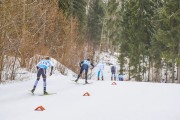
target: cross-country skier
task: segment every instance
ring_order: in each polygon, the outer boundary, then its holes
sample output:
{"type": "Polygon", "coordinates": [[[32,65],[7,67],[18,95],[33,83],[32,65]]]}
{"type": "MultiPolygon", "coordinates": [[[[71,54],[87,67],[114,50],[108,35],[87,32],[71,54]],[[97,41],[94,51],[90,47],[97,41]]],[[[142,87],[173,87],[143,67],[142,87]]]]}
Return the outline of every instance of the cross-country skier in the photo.
{"type": "Polygon", "coordinates": [[[113,80],[113,77],[115,81],[116,79],[116,66],[114,65],[112,66],[111,67],[111,80],[113,80]]]}
{"type": "Polygon", "coordinates": [[[101,74],[101,79],[104,80],[103,75],[104,64],[102,60],[98,63],[97,68],[98,66],[98,80],[100,80],[100,76],[101,74]]]}
{"type": "Polygon", "coordinates": [[[118,79],[119,81],[123,81],[124,79],[123,78],[123,74],[120,74],[119,72],[118,79]]]}
{"type": "Polygon", "coordinates": [[[52,61],[51,61],[49,57],[45,57],[45,59],[40,61],[36,66],[37,68],[37,78],[35,82],[32,90],[31,91],[33,94],[35,90],[39,80],[40,80],[40,77],[42,74],[43,80],[44,93],[45,95],[49,93],[46,92],[46,69],[50,67],[51,67],[50,77],[52,74],[53,66],[54,66],[52,61]]]}
{"type": "Polygon", "coordinates": [[[87,81],[87,76],[88,70],[91,64],[93,70],[94,66],[90,61],[90,59],[86,59],[80,62],[80,72],[76,80],[74,81],[77,82],[81,75],[84,70],[85,70],[85,84],[89,83],[87,81]]]}

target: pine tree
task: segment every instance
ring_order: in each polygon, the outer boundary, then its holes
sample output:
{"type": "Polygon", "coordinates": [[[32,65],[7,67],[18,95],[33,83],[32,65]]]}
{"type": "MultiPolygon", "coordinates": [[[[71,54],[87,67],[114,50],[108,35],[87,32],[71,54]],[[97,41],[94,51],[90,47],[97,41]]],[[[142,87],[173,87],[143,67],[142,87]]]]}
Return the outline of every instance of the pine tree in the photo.
{"type": "MultiPolygon", "coordinates": [[[[155,35],[156,41],[154,42],[158,43],[158,45],[161,45],[161,49],[160,54],[162,59],[163,57],[166,64],[166,67],[169,63],[170,65],[172,77],[172,81],[173,83],[175,78],[174,73],[176,63],[178,65],[179,65],[180,56],[179,58],[180,39],[180,1],[178,0],[165,0],[163,3],[163,7],[159,9],[158,19],[157,24],[157,32],[155,35]]],[[[156,47],[157,48],[159,46],[156,46],[156,47]]]]}
{"type": "Polygon", "coordinates": [[[71,19],[74,18],[78,18],[80,26],[80,29],[84,24],[85,26],[86,18],[86,4],[87,6],[86,0],[59,0],[59,7],[67,17],[71,19]]]}
{"type": "Polygon", "coordinates": [[[153,37],[154,31],[155,33],[152,21],[153,18],[155,13],[155,2],[152,0],[135,0],[133,1],[124,1],[122,8],[122,12],[121,33],[121,42],[120,40],[121,45],[120,47],[122,55],[127,55],[128,59],[129,58],[131,70],[129,70],[136,80],[142,80],[144,75],[143,75],[146,71],[147,59],[151,60],[150,59],[151,54],[150,53],[151,45],[151,41],[153,37]]]}
{"type": "Polygon", "coordinates": [[[104,14],[104,12],[102,6],[101,7],[102,1],[100,0],[93,0],[95,1],[91,1],[88,13],[88,17],[87,28],[88,30],[87,31],[88,39],[94,42],[95,43],[99,43],[99,42],[101,38],[102,26],[103,26],[102,21],[104,14]]]}

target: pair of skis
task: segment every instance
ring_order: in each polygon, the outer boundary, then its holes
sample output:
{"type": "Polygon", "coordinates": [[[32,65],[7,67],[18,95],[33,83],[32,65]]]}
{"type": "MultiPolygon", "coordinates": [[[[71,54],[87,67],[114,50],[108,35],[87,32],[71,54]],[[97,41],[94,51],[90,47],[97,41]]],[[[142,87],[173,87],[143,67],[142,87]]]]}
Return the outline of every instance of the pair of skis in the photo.
{"type": "MultiPolygon", "coordinates": [[[[87,83],[83,83],[82,85],[92,84],[94,82],[89,82],[87,83]]],[[[77,84],[82,84],[80,83],[79,83],[74,80],[71,80],[77,84]]]]}
{"type": "Polygon", "coordinates": [[[31,89],[30,92],[33,96],[39,95],[37,96],[45,96],[57,94],[58,93],[54,93],[42,94],[36,94],[31,92],[31,89]]]}
{"type": "Polygon", "coordinates": [[[57,94],[58,93],[50,93],[46,94],[41,94],[38,96],[45,96],[57,94]]]}

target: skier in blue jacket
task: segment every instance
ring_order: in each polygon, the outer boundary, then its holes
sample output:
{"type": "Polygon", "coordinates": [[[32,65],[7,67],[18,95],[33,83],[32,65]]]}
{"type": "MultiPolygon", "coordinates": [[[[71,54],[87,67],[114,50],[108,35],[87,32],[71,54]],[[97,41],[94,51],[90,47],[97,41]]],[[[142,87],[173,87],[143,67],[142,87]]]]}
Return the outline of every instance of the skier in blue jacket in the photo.
{"type": "Polygon", "coordinates": [[[93,70],[94,66],[90,61],[90,59],[86,59],[82,61],[80,63],[80,68],[81,66],[80,72],[76,80],[74,81],[77,82],[81,75],[84,70],[85,70],[85,84],[89,83],[87,81],[87,76],[88,70],[91,64],[93,70]]]}
{"type": "Polygon", "coordinates": [[[36,66],[37,70],[37,78],[35,82],[32,90],[31,91],[33,94],[35,90],[39,80],[40,80],[40,77],[42,74],[43,80],[44,94],[48,94],[46,91],[46,69],[50,67],[51,67],[50,77],[52,74],[53,66],[54,66],[52,61],[51,61],[49,57],[44,58],[46,59],[40,61],[36,66]]]}

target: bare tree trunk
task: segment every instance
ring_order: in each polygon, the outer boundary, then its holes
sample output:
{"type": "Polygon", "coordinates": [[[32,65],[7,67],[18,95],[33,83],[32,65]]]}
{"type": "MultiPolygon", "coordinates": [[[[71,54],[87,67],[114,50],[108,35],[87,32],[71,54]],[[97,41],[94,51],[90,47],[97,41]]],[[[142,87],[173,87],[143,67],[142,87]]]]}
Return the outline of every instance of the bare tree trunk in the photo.
{"type": "MultiPolygon", "coordinates": [[[[25,36],[26,26],[26,22],[25,24],[26,20],[25,22],[26,18],[26,0],[23,0],[23,14],[22,19],[23,23],[22,32],[22,37],[20,41],[21,41],[22,47],[23,45],[24,43],[25,45],[25,36]]],[[[21,67],[25,67],[24,68],[26,67],[25,62],[25,55],[24,54],[26,53],[22,52],[21,55],[21,64],[20,62],[21,67]]]]}
{"type": "Polygon", "coordinates": [[[156,68],[156,79],[155,77],[156,81],[154,82],[161,82],[161,78],[162,74],[161,73],[161,69],[160,68],[156,68]]]}
{"type": "Polygon", "coordinates": [[[174,74],[175,66],[175,61],[173,59],[172,66],[172,82],[173,84],[175,79],[173,78],[175,78],[174,74]]]}
{"type": "Polygon", "coordinates": [[[131,73],[130,64],[129,62],[128,68],[129,66],[128,72],[129,76],[128,80],[131,80],[131,73]]]}
{"type": "Polygon", "coordinates": [[[102,48],[102,44],[104,36],[104,22],[103,20],[103,24],[101,32],[101,36],[99,48],[99,52],[101,52],[102,48]]]}
{"type": "Polygon", "coordinates": [[[165,75],[166,77],[165,81],[168,82],[168,71],[167,73],[168,69],[168,66],[166,62],[166,70],[165,75]]]}
{"type": "Polygon", "coordinates": [[[151,63],[152,65],[151,71],[152,69],[151,74],[151,80],[153,83],[154,79],[154,63],[153,62],[151,63]]]}
{"type": "Polygon", "coordinates": [[[16,65],[17,58],[17,54],[16,52],[15,61],[14,59],[13,64],[11,70],[10,80],[15,80],[16,74],[15,76],[16,68],[15,64],[16,65]]]}
{"type": "Polygon", "coordinates": [[[150,80],[150,74],[151,64],[150,57],[149,59],[148,62],[149,60],[148,72],[148,78],[147,82],[151,81],[150,80]]]}
{"type": "MultiPolygon", "coordinates": [[[[2,76],[4,65],[4,43],[3,38],[1,39],[0,37],[0,48],[1,46],[0,51],[0,84],[2,81],[2,76]]],[[[3,35],[2,34],[2,36],[3,36],[3,35]]]]}
{"type": "Polygon", "coordinates": [[[142,81],[141,72],[141,67],[140,63],[141,64],[139,59],[138,71],[138,80],[141,81],[142,81]]]}
{"type": "MultiPolygon", "coordinates": [[[[109,36],[110,33],[108,29],[107,39],[106,37],[107,41],[106,45],[107,43],[106,47],[107,46],[106,52],[108,52],[109,49],[111,49],[110,41],[109,36]]],[[[114,51],[113,52],[114,54],[114,51]]]]}
{"type": "MultiPolygon", "coordinates": [[[[177,63],[178,67],[177,75],[178,77],[178,81],[180,84],[180,63],[177,63]]],[[[180,60],[180,44],[179,44],[178,57],[180,60]]]]}
{"type": "Polygon", "coordinates": [[[177,71],[178,77],[178,81],[180,84],[180,64],[178,67],[178,73],[177,71]]]}

